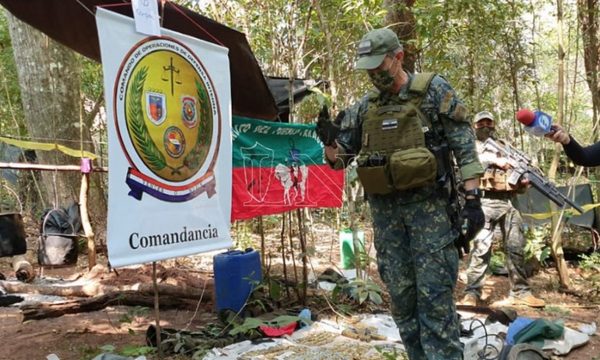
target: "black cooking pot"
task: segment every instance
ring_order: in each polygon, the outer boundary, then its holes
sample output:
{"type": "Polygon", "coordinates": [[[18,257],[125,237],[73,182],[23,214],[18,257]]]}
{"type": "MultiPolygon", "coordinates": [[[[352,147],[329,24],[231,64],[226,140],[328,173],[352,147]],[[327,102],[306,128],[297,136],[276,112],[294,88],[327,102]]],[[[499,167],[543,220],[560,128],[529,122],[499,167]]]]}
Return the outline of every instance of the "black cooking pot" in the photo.
{"type": "Polygon", "coordinates": [[[21,213],[11,212],[9,213],[0,213],[0,257],[5,257],[25,254],[27,249],[25,232],[21,213]]]}

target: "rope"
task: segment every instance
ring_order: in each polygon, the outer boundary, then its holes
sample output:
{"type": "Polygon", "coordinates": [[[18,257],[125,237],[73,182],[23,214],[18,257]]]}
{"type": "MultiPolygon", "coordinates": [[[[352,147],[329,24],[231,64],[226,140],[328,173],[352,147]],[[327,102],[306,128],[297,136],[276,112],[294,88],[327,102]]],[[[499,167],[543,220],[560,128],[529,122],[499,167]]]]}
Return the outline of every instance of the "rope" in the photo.
{"type": "Polygon", "coordinates": [[[166,3],[170,5],[174,10],[178,12],[189,21],[196,27],[202,31],[208,36],[212,39],[214,40],[214,42],[224,47],[226,47],[223,43],[204,28],[199,24],[182,11],[179,7],[171,3],[171,1],[167,0],[166,3]]]}

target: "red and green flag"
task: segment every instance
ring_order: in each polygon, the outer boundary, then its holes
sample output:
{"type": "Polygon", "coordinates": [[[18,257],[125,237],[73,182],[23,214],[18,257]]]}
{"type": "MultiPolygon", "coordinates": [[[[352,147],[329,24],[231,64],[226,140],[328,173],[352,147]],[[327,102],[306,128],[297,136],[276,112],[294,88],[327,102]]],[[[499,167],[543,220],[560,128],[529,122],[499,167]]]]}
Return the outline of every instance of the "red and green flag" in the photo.
{"type": "Polygon", "coordinates": [[[317,137],[314,125],[279,123],[233,116],[233,171],[232,220],[246,219],[258,216],[279,213],[299,208],[338,207],[342,206],[342,194],[344,182],[344,171],[334,171],[327,165],[323,156],[323,146],[317,137]]]}

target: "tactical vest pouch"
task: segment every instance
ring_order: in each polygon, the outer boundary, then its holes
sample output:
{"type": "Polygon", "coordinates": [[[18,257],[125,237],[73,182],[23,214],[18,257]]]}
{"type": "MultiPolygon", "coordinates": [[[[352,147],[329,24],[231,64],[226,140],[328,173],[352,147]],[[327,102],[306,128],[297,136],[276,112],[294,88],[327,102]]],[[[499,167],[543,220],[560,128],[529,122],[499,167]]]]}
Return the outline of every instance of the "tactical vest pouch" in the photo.
{"type": "Polygon", "coordinates": [[[391,184],[390,179],[389,172],[386,165],[382,166],[371,166],[369,167],[365,166],[356,168],[357,174],[366,194],[388,194],[394,190],[391,184]]]}
{"type": "Polygon", "coordinates": [[[509,184],[508,179],[510,176],[510,170],[508,171],[496,168],[488,168],[480,179],[480,188],[485,191],[498,192],[509,192],[517,190],[519,186],[513,186],[509,184]]]}
{"type": "Polygon", "coordinates": [[[390,174],[394,188],[398,190],[406,190],[424,186],[433,183],[437,174],[437,161],[433,154],[425,147],[395,151],[391,156],[389,162],[390,174]]]}

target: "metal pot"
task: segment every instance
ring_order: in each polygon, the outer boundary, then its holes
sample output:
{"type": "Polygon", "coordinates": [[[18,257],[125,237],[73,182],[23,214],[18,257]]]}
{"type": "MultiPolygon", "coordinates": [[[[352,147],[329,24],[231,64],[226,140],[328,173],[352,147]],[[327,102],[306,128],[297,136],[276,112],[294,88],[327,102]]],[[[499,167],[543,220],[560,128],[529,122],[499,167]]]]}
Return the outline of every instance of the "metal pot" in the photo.
{"type": "Polygon", "coordinates": [[[25,254],[27,249],[26,238],[22,217],[20,213],[16,212],[9,212],[5,213],[0,213],[0,257],[5,257],[25,254]]]}

